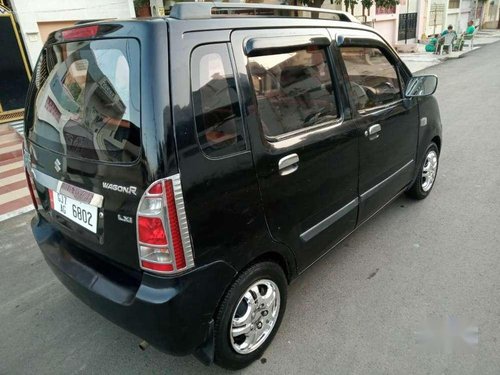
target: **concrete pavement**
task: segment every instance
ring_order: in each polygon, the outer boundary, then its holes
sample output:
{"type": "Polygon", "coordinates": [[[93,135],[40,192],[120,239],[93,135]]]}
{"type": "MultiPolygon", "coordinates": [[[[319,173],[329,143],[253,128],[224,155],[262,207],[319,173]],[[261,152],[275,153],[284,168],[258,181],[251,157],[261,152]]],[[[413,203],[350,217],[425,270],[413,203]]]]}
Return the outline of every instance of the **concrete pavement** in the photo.
{"type": "MultiPolygon", "coordinates": [[[[449,59],[461,58],[471,51],[468,42],[464,47],[463,51],[457,52],[453,52],[449,54],[440,55],[436,55],[432,53],[425,52],[425,44],[416,44],[417,52],[411,53],[399,53],[399,55],[408,67],[413,73],[420,71],[441,63],[449,59]]],[[[473,51],[483,46],[500,41],[500,30],[479,30],[474,38],[473,51]]]]}
{"type": "MultiPolygon", "coordinates": [[[[401,197],[360,229],[290,286],[287,311],[280,331],[262,359],[240,373],[247,374],[496,374],[500,373],[500,194],[500,124],[498,116],[500,81],[498,62],[500,58],[500,43],[483,47],[459,60],[451,60],[422,72],[437,74],[441,82],[436,95],[440,103],[444,128],[443,150],[436,186],[427,200],[417,202],[401,197]],[[427,317],[443,319],[452,316],[479,328],[479,344],[461,353],[449,346],[430,349],[419,346],[417,332],[422,330],[427,317]]],[[[214,366],[207,368],[191,357],[177,358],[161,354],[152,347],[143,353],[138,348],[139,339],[116,327],[89,309],[62,287],[48,268],[33,242],[27,222],[31,215],[26,214],[0,224],[0,374],[65,374],[76,373],[117,374],[217,374],[225,372],[214,366]]]]}

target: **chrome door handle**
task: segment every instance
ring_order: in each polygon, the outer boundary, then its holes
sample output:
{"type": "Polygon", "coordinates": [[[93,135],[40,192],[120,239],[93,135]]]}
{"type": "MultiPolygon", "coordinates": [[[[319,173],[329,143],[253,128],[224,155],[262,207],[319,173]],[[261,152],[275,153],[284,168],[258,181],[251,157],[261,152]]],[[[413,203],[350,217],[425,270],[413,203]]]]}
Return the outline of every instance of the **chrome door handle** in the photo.
{"type": "Polygon", "coordinates": [[[378,138],[379,136],[379,134],[378,134],[381,130],[381,125],[379,124],[375,124],[371,126],[364,132],[365,136],[369,138],[370,141],[378,138]]]}
{"type": "Polygon", "coordinates": [[[285,156],[278,161],[279,174],[282,176],[285,176],[290,174],[294,172],[298,169],[299,157],[296,153],[285,156]]]}

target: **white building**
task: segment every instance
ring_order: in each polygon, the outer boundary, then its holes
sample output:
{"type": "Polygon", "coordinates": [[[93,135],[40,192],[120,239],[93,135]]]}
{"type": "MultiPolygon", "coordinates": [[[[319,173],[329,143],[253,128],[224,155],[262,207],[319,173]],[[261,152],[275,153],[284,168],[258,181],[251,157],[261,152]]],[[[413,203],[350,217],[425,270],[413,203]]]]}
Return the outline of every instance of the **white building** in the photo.
{"type": "MultiPolygon", "coordinates": [[[[425,34],[429,35],[433,34],[440,33],[448,27],[448,25],[452,25],[456,32],[459,33],[463,32],[467,27],[467,22],[471,20],[475,21],[473,14],[473,1],[469,0],[424,0],[424,6],[425,10],[424,14],[425,34]]],[[[476,25],[480,22],[478,19],[476,25]]]]}
{"type": "MultiPolygon", "coordinates": [[[[418,39],[421,31],[419,28],[418,16],[421,12],[420,7],[421,0],[400,0],[398,5],[387,8],[378,7],[374,5],[370,9],[366,9],[363,16],[363,8],[359,1],[354,8],[353,15],[363,22],[371,26],[381,34],[390,44],[395,45],[409,43],[415,43],[418,39]]],[[[333,4],[329,1],[325,0],[322,7],[340,10],[345,10],[342,4],[333,4]]]]}
{"type": "Polygon", "coordinates": [[[120,18],[131,18],[135,17],[135,12],[133,4],[133,0],[33,0],[10,0],[10,4],[15,15],[16,19],[20,26],[21,32],[27,51],[29,60],[32,67],[35,65],[43,44],[50,32],[61,28],[70,26],[74,24],[78,21],[99,19],[120,18]]]}
{"type": "MultiPolygon", "coordinates": [[[[353,15],[361,21],[374,27],[389,43],[394,45],[397,41],[398,21],[397,7],[393,7],[392,9],[380,9],[374,6],[369,9],[365,9],[365,14],[363,17],[363,8],[359,2],[354,8],[353,15]]],[[[335,2],[331,3],[329,0],[325,0],[322,5],[323,8],[338,10],[345,10],[343,3],[339,4],[335,2]]]]}
{"type": "Polygon", "coordinates": [[[451,0],[448,2],[447,17],[447,23],[453,25],[455,30],[459,33],[465,31],[467,27],[467,23],[471,18],[471,0],[451,0]]]}
{"type": "Polygon", "coordinates": [[[500,20],[499,22],[500,14],[500,0],[491,0],[486,2],[483,6],[482,12],[476,12],[478,17],[482,16],[481,23],[481,27],[487,29],[493,29],[500,28],[500,20]]]}

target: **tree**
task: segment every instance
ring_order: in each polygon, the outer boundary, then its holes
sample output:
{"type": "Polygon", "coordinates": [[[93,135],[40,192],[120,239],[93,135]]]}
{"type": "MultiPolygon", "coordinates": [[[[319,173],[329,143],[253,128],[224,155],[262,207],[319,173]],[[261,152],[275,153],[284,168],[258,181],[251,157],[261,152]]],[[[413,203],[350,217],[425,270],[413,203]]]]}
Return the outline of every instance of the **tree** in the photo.
{"type": "MultiPolygon", "coordinates": [[[[323,4],[324,0],[299,0],[298,2],[302,4],[303,5],[311,7],[321,8],[322,4],[323,4]]],[[[330,1],[333,5],[333,0],[331,0],[330,1]]],[[[294,1],[293,3],[297,4],[298,3],[294,1]]]]}
{"type": "MultiPolygon", "coordinates": [[[[358,0],[330,0],[331,5],[332,3],[339,4],[344,3],[344,5],[346,9],[348,12],[350,7],[352,13],[354,8],[354,7],[358,2],[358,0]]],[[[310,6],[314,7],[321,8],[322,4],[323,4],[324,0],[299,0],[298,2],[306,6],[310,6]]]]}
{"type": "Polygon", "coordinates": [[[361,0],[362,8],[362,12],[363,16],[365,15],[365,11],[367,8],[368,12],[368,17],[370,14],[370,9],[373,5],[374,4],[374,0],[361,0]]]}
{"type": "Polygon", "coordinates": [[[368,15],[370,15],[370,8],[374,5],[378,7],[388,8],[393,7],[399,4],[399,0],[361,0],[361,4],[363,8],[362,11],[363,17],[365,14],[365,9],[369,10],[368,11],[368,15]]]}
{"type": "Polygon", "coordinates": [[[399,1],[397,0],[375,0],[375,5],[379,7],[388,8],[395,6],[399,4],[399,1]]]}
{"type": "Polygon", "coordinates": [[[345,11],[348,12],[350,8],[352,14],[353,12],[354,14],[354,8],[355,6],[358,2],[358,0],[335,0],[336,5],[337,4],[339,4],[343,3],[345,7],[345,11]]]}
{"type": "MultiPolygon", "coordinates": [[[[374,4],[379,7],[388,8],[399,4],[399,0],[361,0],[361,4],[363,7],[363,16],[365,13],[365,9],[368,9],[368,15],[370,15],[370,9],[374,4]]],[[[354,13],[354,7],[358,4],[359,0],[330,0],[330,3],[341,4],[343,3],[346,11],[350,10],[353,15],[354,13]]],[[[320,8],[325,0],[298,0],[298,2],[304,5],[309,6],[320,8]]]]}

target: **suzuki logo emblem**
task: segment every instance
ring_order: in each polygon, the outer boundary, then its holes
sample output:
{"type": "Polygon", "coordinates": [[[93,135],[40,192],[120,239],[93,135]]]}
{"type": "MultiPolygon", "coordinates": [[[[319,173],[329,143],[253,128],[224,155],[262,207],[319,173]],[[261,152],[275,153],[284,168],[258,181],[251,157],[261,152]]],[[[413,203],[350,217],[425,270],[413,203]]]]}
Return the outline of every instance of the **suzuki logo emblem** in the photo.
{"type": "Polygon", "coordinates": [[[54,162],[54,169],[58,172],[62,171],[61,170],[61,161],[60,163],[59,159],[56,159],[54,162]]]}

